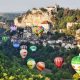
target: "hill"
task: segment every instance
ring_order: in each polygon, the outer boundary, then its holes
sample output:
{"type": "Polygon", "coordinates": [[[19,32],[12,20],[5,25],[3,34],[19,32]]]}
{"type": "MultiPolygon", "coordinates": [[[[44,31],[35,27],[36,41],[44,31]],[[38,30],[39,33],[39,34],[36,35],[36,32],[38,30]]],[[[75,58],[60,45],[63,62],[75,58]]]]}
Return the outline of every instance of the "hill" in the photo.
{"type": "Polygon", "coordinates": [[[54,7],[40,8],[38,9],[34,8],[31,10],[29,10],[25,13],[20,16],[15,18],[14,21],[15,25],[20,27],[21,26],[27,26],[38,25],[45,21],[48,21],[52,23],[53,25],[54,23],[52,20],[53,17],[54,19],[55,15],[53,14],[57,13],[58,7],[58,5],[57,5],[54,7]]]}

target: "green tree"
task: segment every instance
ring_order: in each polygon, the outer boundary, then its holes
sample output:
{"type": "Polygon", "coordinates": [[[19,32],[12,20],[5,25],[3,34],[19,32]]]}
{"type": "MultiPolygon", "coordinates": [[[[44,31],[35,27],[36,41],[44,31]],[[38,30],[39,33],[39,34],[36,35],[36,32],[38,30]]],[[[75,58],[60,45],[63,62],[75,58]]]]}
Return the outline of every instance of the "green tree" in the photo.
{"type": "Polygon", "coordinates": [[[46,12],[47,12],[47,9],[43,8],[40,8],[41,11],[46,12]]]}

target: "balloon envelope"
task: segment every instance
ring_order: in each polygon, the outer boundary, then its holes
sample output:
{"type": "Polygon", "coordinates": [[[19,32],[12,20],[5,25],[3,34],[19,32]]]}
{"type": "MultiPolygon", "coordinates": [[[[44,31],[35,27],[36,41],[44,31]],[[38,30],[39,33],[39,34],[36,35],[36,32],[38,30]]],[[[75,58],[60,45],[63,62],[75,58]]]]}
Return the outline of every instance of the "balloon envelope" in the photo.
{"type": "Polygon", "coordinates": [[[80,75],[80,53],[79,56],[76,56],[72,58],[71,63],[72,66],[75,71],[80,75]]]}
{"type": "Polygon", "coordinates": [[[2,35],[2,41],[5,42],[9,39],[8,38],[5,34],[3,37],[2,35]]]}
{"type": "Polygon", "coordinates": [[[12,30],[10,31],[16,31],[17,29],[18,28],[14,25],[11,25],[10,29],[12,30]]]}
{"type": "Polygon", "coordinates": [[[33,69],[35,67],[36,63],[34,59],[31,58],[27,60],[27,66],[30,68],[28,69],[33,69]]]}
{"type": "Polygon", "coordinates": [[[63,63],[63,58],[61,57],[56,57],[54,60],[55,66],[56,64],[57,68],[61,68],[63,63]]]}
{"type": "Polygon", "coordinates": [[[20,46],[19,42],[13,42],[13,46],[14,48],[18,48],[20,46]]]}
{"type": "Polygon", "coordinates": [[[45,68],[45,63],[43,62],[38,62],[36,65],[37,69],[40,71],[44,70],[45,68]]]}
{"type": "Polygon", "coordinates": [[[37,30],[36,30],[38,34],[43,33],[44,29],[42,26],[38,26],[37,30]]]}
{"type": "Polygon", "coordinates": [[[32,46],[31,45],[30,50],[35,51],[37,50],[37,47],[36,46],[32,46]]]}
{"type": "Polygon", "coordinates": [[[27,54],[27,50],[25,49],[21,49],[20,52],[20,54],[23,59],[26,58],[27,54]]]}
{"type": "Polygon", "coordinates": [[[27,49],[27,46],[25,45],[21,45],[20,48],[23,49],[27,49]]]}

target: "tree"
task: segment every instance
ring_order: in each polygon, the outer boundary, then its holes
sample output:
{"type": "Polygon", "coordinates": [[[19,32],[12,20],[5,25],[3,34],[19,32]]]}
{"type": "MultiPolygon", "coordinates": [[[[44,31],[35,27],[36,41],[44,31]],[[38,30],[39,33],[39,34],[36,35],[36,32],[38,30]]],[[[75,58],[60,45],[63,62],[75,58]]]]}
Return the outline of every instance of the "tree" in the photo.
{"type": "Polygon", "coordinates": [[[0,16],[0,20],[4,17],[0,16]]]}
{"type": "Polygon", "coordinates": [[[18,17],[18,21],[20,24],[22,20],[22,16],[18,17]]]}
{"type": "Polygon", "coordinates": [[[35,8],[33,8],[33,10],[38,10],[35,8]]]}
{"type": "Polygon", "coordinates": [[[26,17],[27,16],[30,14],[32,14],[32,13],[29,9],[26,13],[26,17]]]}
{"type": "Polygon", "coordinates": [[[43,8],[40,8],[41,11],[46,12],[47,12],[47,9],[43,8]]]}
{"type": "Polygon", "coordinates": [[[63,17],[64,9],[62,8],[58,11],[57,16],[57,17],[61,19],[63,17]]]}

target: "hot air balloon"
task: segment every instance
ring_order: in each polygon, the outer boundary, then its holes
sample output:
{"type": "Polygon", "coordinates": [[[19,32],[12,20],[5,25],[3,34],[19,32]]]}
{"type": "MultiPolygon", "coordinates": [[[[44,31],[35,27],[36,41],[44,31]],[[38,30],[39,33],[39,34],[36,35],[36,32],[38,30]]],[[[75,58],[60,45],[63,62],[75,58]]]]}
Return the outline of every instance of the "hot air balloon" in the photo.
{"type": "Polygon", "coordinates": [[[20,54],[23,60],[24,60],[25,57],[26,59],[27,53],[28,53],[26,49],[21,49],[20,52],[20,54]]]}
{"type": "Polygon", "coordinates": [[[35,46],[30,46],[30,50],[32,51],[36,51],[37,49],[37,47],[35,46]]]}
{"type": "Polygon", "coordinates": [[[76,56],[72,58],[71,63],[71,64],[73,68],[79,75],[80,77],[80,53],[79,56],[76,56]]]}
{"type": "Polygon", "coordinates": [[[44,30],[45,29],[41,26],[34,26],[32,30],[34,34],[35,33],[39,38],[41,36],[44,30]]]}
{"type": "Polygon", "coordinates": [[[64,60],[63,59],[62,57],[56,57],[54,60],[54,62],[57,67],[57,68],[61,68],[64,60]]]}
{"type": "Polygon", "coordinates": [[[38,62],[36,65],[37,69],[40,71],[44,70],[45,68],[45,63],[43,62],[38,62]]]}
{"type": "Polygon", "coordinates": [[[41,26],[38,26],[37,31],[36,29],[36,33],[40,36],[41,36],[44,30],[45,29],[41,26]]]}
{"type": "Polygon", "coordinates": [[[13,46],[14,48],[18,48],[20,45],[18,41],[14,41],[16,42],[13,42],[13,46]]]}
{"type": "Polygon", "coordinates": [[[35,67],[36,63],[34,59],[30,58],[27,60],[27,67],[28,65],[29,69],[33,69],[35,67]]]}
{"type": "Polygon", "coordinates": [[[2,41],[5,42],[8,40],[8,36],[4,35],[3,37],[2,35],[2,41]]]}
{"type": "Polygon", "coordinates": [[[38,26],[37,31],[38,33],[42,33],[44,30],[45,29],[41,26],[38,26]]]}
{"type": "Polygon", "coordinates": [[[27,49],[27,46],[25,45],[21,45],[20,48],[23,49],[27,49]]]}
{"type": "Polygon", "coordinates": [[[11,32],[14,31],[18,30],[16,29],[18,28],[14,25],[11,25],[10,28],[11,32]]]}

